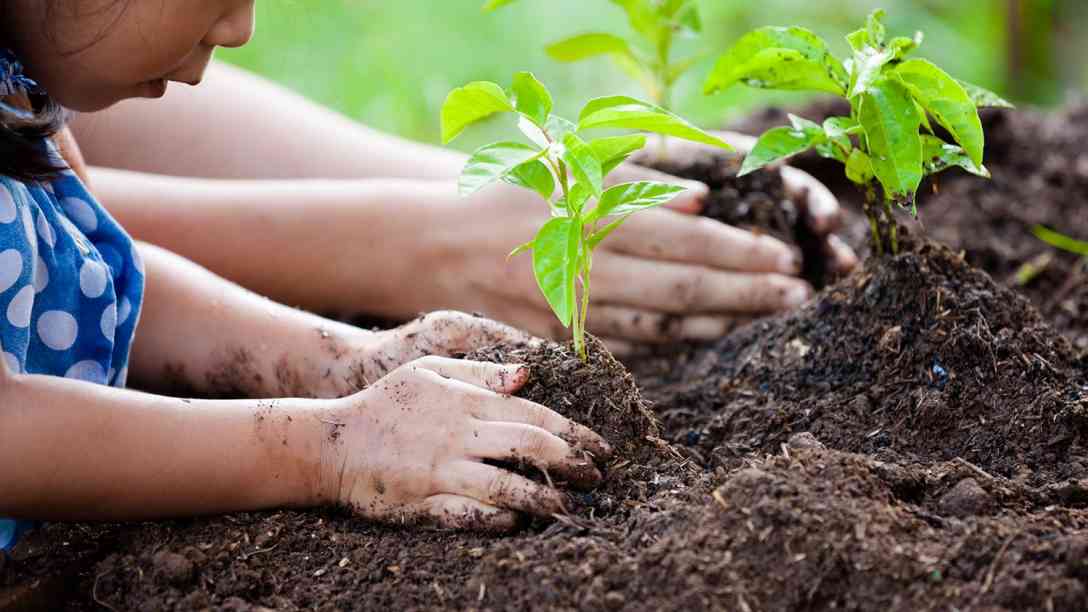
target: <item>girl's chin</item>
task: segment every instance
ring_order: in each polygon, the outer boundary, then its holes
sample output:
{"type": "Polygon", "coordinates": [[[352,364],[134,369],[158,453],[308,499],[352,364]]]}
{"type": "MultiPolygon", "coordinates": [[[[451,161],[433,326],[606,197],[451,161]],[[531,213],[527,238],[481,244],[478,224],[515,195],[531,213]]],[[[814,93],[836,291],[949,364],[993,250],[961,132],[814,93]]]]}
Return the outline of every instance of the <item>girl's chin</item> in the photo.
{"type": "Polygon", "coordinates": [[[148,81],[141,84],[141,97],[150,98],[161,98],[166,94],[168,83],[166,79],[157,79],[152,81],[148,81]]]}

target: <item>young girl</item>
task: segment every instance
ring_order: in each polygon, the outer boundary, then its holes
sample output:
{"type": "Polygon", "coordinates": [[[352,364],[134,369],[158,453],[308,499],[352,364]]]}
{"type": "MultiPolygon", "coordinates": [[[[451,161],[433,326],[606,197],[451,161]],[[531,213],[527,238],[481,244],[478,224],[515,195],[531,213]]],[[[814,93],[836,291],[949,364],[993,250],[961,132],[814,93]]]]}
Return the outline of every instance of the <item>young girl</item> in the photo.
{"type": "Polygon", "coordinates": [[[0,477],[0,514],[21,519],[68,520],[127,519],[342,502],[373,518],[404,520],[427,517],[443,525],[503,528],[514,524],[514,510],[548,515],[561,509],[555,491],[482,462],[524,456],[559,475],[584,473],[587,460],[557,434],[604,455],[609,449],[596,435],[540,406],[506,396],[523,384],[528,373],[521,367],[468,362],[433,356],[466,350],[486,341],[527,339],[521,333],[489,321],[451,313],[432,314],[398,331],[374,334],[309,315],[259,298],[162,249],[134,243],[102,208],[47,135],[58,127],[54,104],[88,112],[129,96],[161,96],[168,80],[198,82],[216,45],[243,45],[252,32],[253,0],[130,0],[104,11],[101,2],[18,0],[7,3],[3,36],[14,51],[3,56],[5,176],[0,180],[0,340],[4,349],[0,379],[0,461],[9,467],[0,477]],[[302,396],[344,399],[190,401],[123,391],[129,370],[134,379],[154,382],[168,372],[202,393],[261,397],[302,396]],[[130,364],[129,352],[137,322],[140,328],[130,364]]]}
{"type": "MultiPolygon", "coordinates": [[[[0,128],[0,461],[15,468],[0,472],[0,516],[41,520],[119,520],[339,502],[377,520],[431,520],[444,527],[511,528],[518,512],[547,515],[561,510],[557,492],[483,462],[524,456],[558,477],[599,479],[580,447],[602,457],[610,451],[599,436],[539,405],[507,396],[526,382],[525,368],[446,359],[486,343],[533,341],[523,333],[490,320],[441,311],[389,332],[369,333],[265,300],[164,249],[132,241],[93,195],[77,149],[62,125],[61,107],[90,114],[129,97],[163,97],[169,81],[199,84],[215,47],[243,45],[252,34],[254,0],[9,0],[4,6],[0,128]],[[129,379],[144,389],[184,389],[203,396],[288,399],[184,400],[123,390],[129,379]]],[[[116,115],[83,126],[104,161],[110,151],[127,159],[113,165],[207,176],[395,177],[382,180],[258,181],[193,180],[96,169],[94,186],[128,226],[259,291],[316,310],[402,315],[449,306],[480,309],[545,335],[554,332],[525,268],[506,268],[498,252],[531,227],[521,192],[500,187],[470,202],[457,199],[449,181],[461,159],[354,128],[242,76],[184,108],[196,117],[139,113],[108,130],[116,115]],[[288,134],[308,133],[328,146],[289,146],[288,134]],[[144,120],[150,136],[124,137],[144,120]],[[344,171],[349,156],[364,169],[344,171]],[[402,172],[407,165],[419,168],[414,179],[402,172]],[[206,165],[179,171],[185,160],[206,165]],[[434,229],[424,241],[419,228],[434,229]]],[[[735,318],[789,307],[808,295],[808,287],[787,275],[797,269],[793,253],[780,243],[663,210],[653,229],[634,226],[605,260],[597,328],[616,342],[714,336],[735,318]],[[673,328],[649,324],[672,312],[673,328]],[[675,246],[685,229],[697,238],[675,246]]],[[[811,207],[815,225],[826,232],[835,210],[826,197],[811,207]]],[[[0,526],[0,546],[8,546],[20,522],[0,526]]],[[[692,198],[675,206],[695,209],[692,198]]]]}

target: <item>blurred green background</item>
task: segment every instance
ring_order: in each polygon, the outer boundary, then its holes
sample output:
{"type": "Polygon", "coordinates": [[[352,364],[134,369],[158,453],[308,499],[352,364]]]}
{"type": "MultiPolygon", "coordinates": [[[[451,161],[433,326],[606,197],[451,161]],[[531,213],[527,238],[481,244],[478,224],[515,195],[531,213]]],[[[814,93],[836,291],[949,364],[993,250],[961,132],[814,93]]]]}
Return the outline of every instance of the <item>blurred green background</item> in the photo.
{"type": "MultiPolygon", "coordinates": [[[[623,10],[606,0],[521,0],[498,12],[483,14],[480,0],[278,0],[258,3],[257,35],[247,48],[220,51],[219,57],[257,72],[374,127],[419,140],[437,142],[439,108],[449,89],[472,80],[493,80],[505,86],[515,70],[531,70],[553,90],[559,111],[572,114],[590,97],[622,93],[644,97],[641,91],[605,57],[570,66],[553,63],[543,52],[544,44],[585,30],[630,34],[623,10]]],[[[990,88],[1021,104],[1054,105],[1075,95],[1086,83],[1084,25],[1088,19],[1088,1],[1073,0],[701,0],[705,33],[701,39],[680,41],[675,58],[703,52],[707,56],[678,85],[674,100],[676,110],[704,127],[717,127],[761,104],[804,101],[800,94],[778,94],[739,87],[711,97],[702,96],[699,88],[716,56],[747,30],[764,25],[802,25],[825,37],[837,53],[846,55],[845,34],[861,25],[868,12],[878,6],[887,9],[889,33],[905,36],[922,29],[926,37],[918,55],[934,60],[955,76],[990,88]]],[[[480,133],[457,143],[467,149],[494,134],[480,133]]]]}

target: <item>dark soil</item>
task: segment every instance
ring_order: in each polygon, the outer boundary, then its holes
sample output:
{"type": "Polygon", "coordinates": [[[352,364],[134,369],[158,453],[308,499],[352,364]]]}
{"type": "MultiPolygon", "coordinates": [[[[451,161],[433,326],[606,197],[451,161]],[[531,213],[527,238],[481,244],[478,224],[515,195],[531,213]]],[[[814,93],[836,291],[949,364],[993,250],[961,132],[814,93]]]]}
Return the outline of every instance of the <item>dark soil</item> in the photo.
{"type": "Polygon", "coordinates": [[[1075,317],[1044,307],[1073,278],[1053,263],[1026,288],[1010,286],[1007,275],[1034,254],[1016,214],[1085,236],[1084,179],[1077,174],[1075,143],[1085,117],[1069,112],[1067,134],[1042,128],[1058,120],[1023,113],[989,120],[991,183],[948,176],[922,204],[927,236],[954,242],[949,250],[910,228],[908,253],[866,264],[795,312],[754,323],[712,344],[632,364],[641,399],[620,367],[598,348],[589,367],[553,345],[527,349],[490,349],[473,357],[532,363],[533,380],[521,393],[594,427],[618,448],[601,489],[576,496],[569,515],[504,537],[383,527],[334,511],[252,513],[122,526],[49,525],[2,572],[3,584],[25,586],[37,578],[64,575],[74,590],[61,594],[69,609],[452,609],[988,610],[1084,610],[1088,595],[1088,360],[1077,338],[1084,337],[1084,284],[1070,284],[1075,317]],[[1061,154],[1046,153],[1034,140],[1052,143],[1068,137],[1061,154]],[[596,379],[593,367],[611,373],[596,379]]]}

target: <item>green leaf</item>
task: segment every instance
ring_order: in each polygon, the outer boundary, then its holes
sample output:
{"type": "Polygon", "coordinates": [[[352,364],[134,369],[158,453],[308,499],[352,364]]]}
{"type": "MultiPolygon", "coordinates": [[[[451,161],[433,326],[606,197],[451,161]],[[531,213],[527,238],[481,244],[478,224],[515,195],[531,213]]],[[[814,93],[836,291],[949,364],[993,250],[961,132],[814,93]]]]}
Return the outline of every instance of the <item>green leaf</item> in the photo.
{"type": "Polygon", "coordinates": [[[513,79],[512,89],[515,96],[515,107],[518,112],[532,120],[537,126],[544,126],[552,110],[553,104],[552,98],[546,87],[529,72],[517,72],[513,79]]]}
{"type": "Polygon", "coordinates": [[[642,181],[622,184],[611,187],[602,194],[597,205],[586,218],[586,223],[590,224],[609,216],[625,215],[663,204],[670,201],[686,189],[682,187],[666,183],[650,181],[642,181]]]}
{"type": "Polygon", "coordinates": [[[886,14],[883,9],[875,9],[869,15],[867,19],[866,29],[868,36],[869,43],[874,46],[879,47],[883,47],[886,34],[886,29],[883,23],[886,14]]]}
{"type": "Polygon", "coordinates": [[[506,182],[532,190],[539,194],[546,199],[550,199],[555,190],[555,183],[553,175],[545,163],[537,159],[522,164],[512,169],[504,178],[506,182]]]}
{"type": "Polygon", "coordinates": [[[449,143],[467,127],[496,113],[512,112],[516,109],[500,86],[491,82],[477,81],[455,89],[448,95],[441,110],[441,128],[443,144],[449,143]]]}
{"type": "Polygon", "coordinates": [[[592,233],[588,239],[588,247],[591,251],[597,248],[599,244],[626,221],[630,214],[628,214],[615,219],[604,227],[592,233]]]}
{"type": "Polygon", "coordinates": [[[579,184],[589,189],[593,196],[599,197],[602,193],[603,171],[601,163],[595,155],[592,148],[574,133],[568,133],[563,141],[564,149],[562,158],[579,184]]]}
{"type": "Polygon", "coordinates": [[[514,0],[487,0],[482,8],[484,12],[490,12],[514,2],[514,0]]]}
{"type": "Polygon", "coordinates": [[[822,127],[814,122],[805,118],[789,113],[787,115],[793,129],[804,134],[808,137],[819,139],[823,139],[824,135],[824,131],[822,127]]]}
{"type": "Polygon", "coordinates": [[[856,52],[859,52],[868,47],[872,46],[869,39],[869,34],[867,29],[863,28],[854,31],[847,35],[845,38],[852,50],[856,52]]]}
{"type": "Polygon", "coordinates": [[[816,145],[816,149],[821,156],[838,160],[845,163],[853,149],[853,143],[849,135],[861,132],[861,126],[852,117],[828,117],[821,126],[828,140],[828,143],[816,145]]]}
{"type": "Polygon", "coordinates": [[[850,117],[829,117],[823,123],[822,127],[829,138],[836,139],[850,135],[860,133],[862,130],[860,124],[854,119],[850,117]]]}
{"type": "Polygon", "coordinates": [[[957,81],[968,94],[977,107],[1011,108],[1015,108],[1015,106],[991,91],[976,85],[962,81],[957,81]]]}
{"type": "Polygon", "coordinates": [[[466,196],[476,192],[490,184],[504,178],[517,167],[540,156],[542,152],[530,146],[515,142],[500,142],[482,147],[473,153],[466,164],[460,176],[458,185],[460,194],[466,196]]]}
{"type": "Polygon", "coordinates": [[[840,63],[828,50],[825,42],[813,33],[802,28],[764,27],[745,34],[732,48],[719,58],[704,87],[708,94],[728,87],[739,81],[753,87],[775,89],[824,91],[844,96],[850,78],[840,63]]]}
{"type": "Polygon", "coordinates": [[[961,85],[946,73],[928,60],[920,59],[913,59],[902,62],[894,68],[894,73],[901,79],[918,103],[942,125],[962,147],[977,165],[982,165],[984,142],[984,134],[975,104],[961,85]]]}
{"type": "Polygon", "coordinates": [[[919,31],[912,37],[894,37],[886,47],[892,52],[894,60],[899,60],[903,58],[915,49],[920,46],[923,40],[923,33],[919,31]]]}
{"type": "Polygon", "coordinates": [[[886,196],[901,202],[912,201],[922,177],[922,145],[919,130],[920,120],[912,99],[904,86],[895,80],[883,79],[876,82],[862,95],[858,118],[865,131],[873,173],[883,186],[886,196]]]}
{"type": "Polygon", "coordinates": [[[692,34],[700,34],[703,30],[702,20],[697,5],[693,2],[687,2],[680,12],[676,17],[675,21],[680,28],[692,34]]]}
{"type": "Polygon", "coordinates": [[[571,211],[567,215],[576,217],[580,216],[585,205],[593,195],[587,187],[580,183],[575,183],[570,189],[567,195],[559,199],[556,205],[565,211],[571,211]]]}
{"type": "Polygon", "coordinates": [[[894,56],[890,50],[881,50],[866,46],[862,51],[855,53],[854,59],[855,75],[848,97],[853,98],[867,90],[875,80],[881,78],[882,70],[894,56]]]}
{"type": "Polygon", "coordinates": [[[960,146],[947,143],[939,138],[929,135],[922,135],[923,149],[923,163],[926,174],[935,174],[953,166],[959,167],[972,174],[986,178],[990,178],[990,173],[984,166],[976,164],[960,146]]]}
{"type": "Polygon", "coordinates": [[[544,128],[550,138],[556,142],[562,142],[568,134],[576,132],[578,128],[576,125],[568,120],[556,115],[552,115],[545,124],[544,128]]]}
{"type": "Polygon", "coordinates": [[[551,58],[561,62],[573,62],[596,56],[616,53],[629,54],[631,50],[626,40],[617,36],[605,33],[586,33],[561,40],[546,47],[546,52],[551,58]]]}
{"type": "Polygon", "coordinates": [[[1033,228],[1033,232],[1036,237],[1050,245],[1068,252],[1088,257],[1088,242],[1078,240],[1052,230],[1041,225],[1038,225],[1033,228]]]}
{"type": "Polygon", "coordinates": [[[575,308],[576,291],[575,282],[577,275],[581,225],[578,221],[570,218],[553,218],[543,225],[533,241],[533,271],[539,287],[556,316],[563,325],[569,327],[575,308]]]}
{"type": "Polygon", "coordinates": [[[507,259],[513,258],[518,255],[532,250],[534,245],[534,241],[530,241],[520,245],[516,247],[507,255],[507,259]]]}
{"type": "Polygon", "coordinates": [[[801,152],[815,145],[815,139],[811,136],[790,127],[784,127],[771,128],[761,136],[746,157],[737,176],[744,176],[777,161],[784,159],[801,152]]]}
{"type": "Polygon", "coordinates": [[[730,150],[733,148],[720,139],[703,131],[674,114],[660,107],[626,96],[613,96],[591,100],[583,109],[580,115],[578,126],[579,130],[595,128],[612,128],[640,130],[673,136],[730,150]]]}
{"type": "Polygon", "coordinates": [[[854,149],[847,160],[846,165],[846,175],[849,180],[860,185],[864,185],[874,178],[870,157],[859,149],[854,149]]]}
{"type": "Polygon", "coordinates": [[[627,14],[631,27],[656,48],[661,42],[663,37],[668,35],[668,23],[650,0],[611,0],[616,4],[623,8],[627,14]]]}
{"type": "Polygon", "coordinates": [[[594,154],[601,163],[603,175],[606,175],[617,166],[625,161],[630,154],[643,148],[646,144],[646,137],[642,135],[628,135],[622,136],[599,138],[589,142],[594,154]]]}

